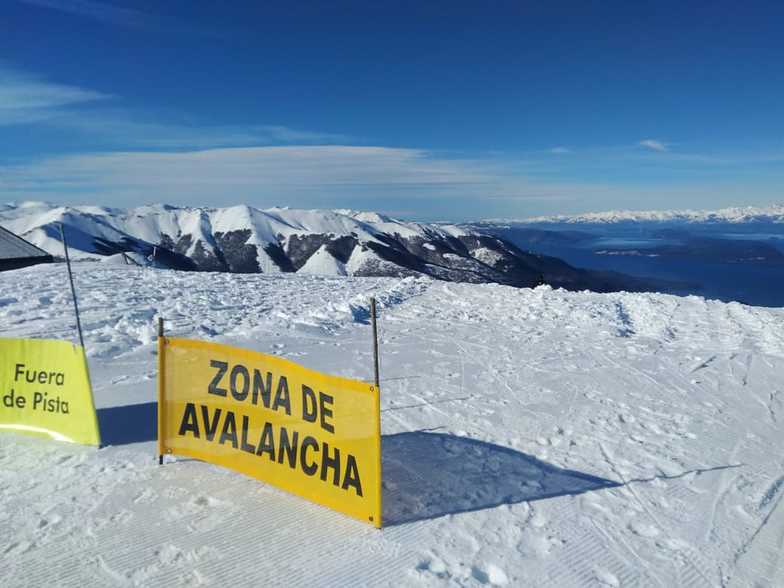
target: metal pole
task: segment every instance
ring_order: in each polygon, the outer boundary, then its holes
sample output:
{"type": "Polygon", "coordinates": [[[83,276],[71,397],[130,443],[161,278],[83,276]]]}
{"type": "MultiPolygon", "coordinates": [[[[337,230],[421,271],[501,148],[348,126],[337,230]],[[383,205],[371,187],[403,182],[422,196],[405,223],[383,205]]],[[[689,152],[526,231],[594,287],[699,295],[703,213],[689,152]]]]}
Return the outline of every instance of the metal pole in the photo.
{"type": "Polygon", "coordinates": [[[84,350],[84,343],[76,294],[72,274],[66,238],[63,223],[59,223],[61,238],[63,244],[66,262],[72,297],[76,318],[77,327],[80,343],[84,350]]]}
{"type": "Polygon", "coordinates": [[[158,425],[157,429],[158,441],[158,461],[159,465],[163,465],[163,449],[162,445],[163,435],[163,421],[164,381],[164,371],[165,367],[164,358],[165,349],[164,328],[164,319],[158,316],[158,339],[157,343],[158,349],[158,392],[157,415],[157,421],[158,425]]]}
{"type": "Polygon", "coordinates": [[[377,520],[374,521],[372,516],[369,518],[376,528],[381,528],[382,524],[382,481],[383,477],[382,468],[381,423],[381,401],[379,359],[379,348],[377,322],[377,307],[375,297],[371,297],[370,301],[371,307],[371,317],[373,336],[374,368],[374,399],[376,419],[376,429],[375,434],[377,458],[375,466],[378,483],[376,489],[375,501],[376,505],[377,520]]]}
{"type": "Polygon", "coordinates": [[[371,317],[373,336],[374,367],[374,382],[377,390],[380,390],[379,359],[378,331],[377,330],[377,311],[376,300],[373,296],[370,300],[371,306],[371,317]]]}

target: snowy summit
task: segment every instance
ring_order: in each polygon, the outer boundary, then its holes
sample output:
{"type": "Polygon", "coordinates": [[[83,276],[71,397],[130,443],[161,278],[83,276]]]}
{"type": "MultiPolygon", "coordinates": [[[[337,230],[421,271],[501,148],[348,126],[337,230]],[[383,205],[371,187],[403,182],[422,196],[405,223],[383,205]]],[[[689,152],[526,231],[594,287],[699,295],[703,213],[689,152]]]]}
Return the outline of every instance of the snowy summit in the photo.
{"type": "Polygon", "coordinates": [[[0,205],[0,225],[53,255],[61,255],[60,224],[64,226],[73,257],[115,263],[133,263],[171,269],[249,273],[292,273],[337,276],[428,276],[449,281],[532,286],[542,282],[575,290],[590,288],[599,291],[651,289],[647,281],[616,274],[577,269],[556,258],[526,252],[500,238],[455,225],[407,222],[368,212],[276,208],[261,210],[245,205],[221,208],[150,205],[126,210],[93,206],[59,206],[38,202],[0,205]]]}
{"type": "Polygon", "coordinates": [[[484,222],[506,224],[511,222],[523,224],[543,224],[556,223],[579,224],[608,224],[628,222],[672,222],[695,223],[749,223],[753,222],[784,223],[784,204],[775,204],[767,207],[730,207],[717,210],[678,210],[640,211],[620,210],[569,215],[538,216],[515,221],[489,220],[484,222]]]}

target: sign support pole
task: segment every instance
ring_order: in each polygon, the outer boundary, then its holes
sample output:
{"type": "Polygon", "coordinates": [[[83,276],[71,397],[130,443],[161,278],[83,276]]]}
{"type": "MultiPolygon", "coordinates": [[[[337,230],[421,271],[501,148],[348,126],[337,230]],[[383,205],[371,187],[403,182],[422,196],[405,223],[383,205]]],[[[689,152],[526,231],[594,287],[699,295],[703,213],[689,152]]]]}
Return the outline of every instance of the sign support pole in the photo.
{"type": "Polygon", "coordinates": [[[78,333],[81,347],[84,349],[84,343],[76,294],[72,274],[66,238],[63,223],[59,223],[61,238],[63,244],[67,269],[70,285],[75,313],[78,333]]]}
{"type": "Polygon", "coordinates": [[[377,389],[380,389],[379,358],[378,332],[377,329],[377,309],[375,296],[370,299],[371,307],[371,319],[373,335],[374,368],[374,382],[377,389]]]}
{"type": "Polygon", "coordinates": [[[158,350],[158,375],[157,389],[158,393],[157,412],[158,455],[158,461],[159,465],[163,465],[163,450],[162,445],[164,437],[162,426],[164,422],[163,415],[164,379],[164,372],[165,366],[164,357],[165,349],[164,326],[164,319],[158,316],[158,338],[157,342],[158,350]]]}
{"type": "Polygon", "coordinates": [[[370,301],[371,307],[371,319],[373,335],[374,370],[375,406],[375,410],[378,417],[376,435],[377,445],[376,449],[377,453],[377,462],[375,466],[378,483],[375,498],[376,513],[377,517],[375,521],[371,515],[370,520],[376,528],[380,529],[382,525],[382,464],[381,429],[380,414],[381,416],[380,385],[379,352],[377,321],[377,307],[375,297],[371,297],[370,301]]]}

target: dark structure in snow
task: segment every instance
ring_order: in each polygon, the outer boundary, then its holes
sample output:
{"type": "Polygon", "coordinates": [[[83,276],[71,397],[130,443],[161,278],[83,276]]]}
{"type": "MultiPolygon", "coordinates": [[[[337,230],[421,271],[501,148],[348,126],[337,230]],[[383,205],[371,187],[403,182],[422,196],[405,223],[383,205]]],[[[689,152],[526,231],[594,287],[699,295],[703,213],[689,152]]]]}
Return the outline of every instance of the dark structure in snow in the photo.
{"type": "Polygon", "coordinates": [[[53,257],[51,255],[39,248],[0,226],[0,271],[11,270],[41,263],[49,263],[53,261],[53,257]]]}

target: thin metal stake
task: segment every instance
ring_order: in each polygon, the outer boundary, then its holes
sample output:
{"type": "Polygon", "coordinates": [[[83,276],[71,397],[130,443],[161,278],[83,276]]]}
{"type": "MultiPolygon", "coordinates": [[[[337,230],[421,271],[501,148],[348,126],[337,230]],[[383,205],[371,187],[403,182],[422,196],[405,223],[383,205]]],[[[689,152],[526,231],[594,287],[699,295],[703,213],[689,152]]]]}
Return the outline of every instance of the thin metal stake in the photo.
{"type": "Polygon", "coordinates": [[[66,262],[72,297],[76,318],[77,328],[81,347],[84,349],[84,343],[76,294],[72,274],[66,238],[63,223],[59,223],[61,238],[63,244],[66,262]]]}
{"type": "Polygon", "coordinates": [[[377,329],[377,311],[376,300],[373,296],[370,300],[371,306],[371,317],[373,336],[374,366],[374,382],[377,390],[380,390],[379,358],[378,332],[377,329]]]}
{"type": "Polygon", "coordinates": [[[158,372],[157,376],[158,380],[158,392],[157,415],[158,428],[157,432],[158,436],[158,461],[159,465],[163,465],[163,450],[162,446],[163,432],[163,417],[164,375],[163,371],[165,366],[164,361],[165,346],[164,331],[164,319],[158,316],[158,372]]]}
{"type": "Polygon", "coordinates": [[[371,307],[371,317],[373,336],[374,366],[374,396],[376,419],[376,429],[375,434],[377,459],[375,464],[376,476],[378,481],[375,498],[376,521],[373,516],[368,517],[377,529],[382,527],[382,504],[383,500],[382,491],[383,467],[381,457],[382,453],[381,440],[381,400],[380,381],[379,358],[379,347],[377,323],[377,308],[375,296],[370,299],[371,307]]]}

